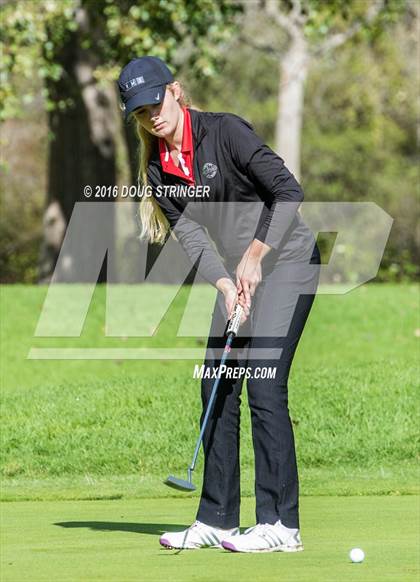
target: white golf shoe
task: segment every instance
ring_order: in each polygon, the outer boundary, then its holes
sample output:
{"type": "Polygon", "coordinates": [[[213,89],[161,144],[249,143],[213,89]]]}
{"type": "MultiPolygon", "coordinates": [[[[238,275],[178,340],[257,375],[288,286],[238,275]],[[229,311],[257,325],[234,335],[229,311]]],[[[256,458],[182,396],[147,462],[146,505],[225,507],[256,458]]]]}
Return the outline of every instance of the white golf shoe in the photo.
{"type": "Polygon", "coordinates": [[[285,552],[295,552],[304,550],[300,536],[299,529],[287,528],[279,520],[274,524],[259,524],[249,528],[241,535],[237,535],[229,538],[225,537],[222,541],[222,547],[233,552],[274,552],[278,551],[285,552]]]}
{"type": "Polygon", "coordinates": [[[222,548],[221,541],[227,537],[232,538],[239,534],[239,528],[223,529],[213,527],[196,520],[190,527],[185,530],[178,532],[165,532],[160,538],[160,544],[166,548],[171,549],[196,549],[208,547],[217,548],[222,548]]]}

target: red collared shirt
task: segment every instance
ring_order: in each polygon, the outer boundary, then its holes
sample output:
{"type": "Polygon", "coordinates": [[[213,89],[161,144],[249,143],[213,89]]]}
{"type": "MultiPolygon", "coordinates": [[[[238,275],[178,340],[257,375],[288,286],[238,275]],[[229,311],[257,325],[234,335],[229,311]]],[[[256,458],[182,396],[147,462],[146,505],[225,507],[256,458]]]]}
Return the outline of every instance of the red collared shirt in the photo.
{"type": "Polygon", "coordinates": [[[164,138],[158,138],[159,144],[160,159],[163,171],[183,178],[185,180],[191,184],[195,183],[193,172],[193,140],[191,120],[190,114],[187,108],[183,108],[184,118],[183,132],[181,152],[178,156],[179,162],[180,162],[178,168],[175,164],[169,152],[169,149],[164,138]]]}

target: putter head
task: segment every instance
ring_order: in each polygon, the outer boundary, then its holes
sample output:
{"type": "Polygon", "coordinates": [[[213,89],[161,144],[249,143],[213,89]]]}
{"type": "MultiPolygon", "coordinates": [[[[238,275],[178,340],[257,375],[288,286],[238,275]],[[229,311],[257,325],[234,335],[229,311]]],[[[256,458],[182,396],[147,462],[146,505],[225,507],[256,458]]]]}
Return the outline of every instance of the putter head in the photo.
{"type": "Polygon", "coordinates": [[[182,479],[177,478],[171,475],[164,481],[166,485],[175,489],[183,491],[195,491],[196,489],[195,485],[190,481],[189,481],[182,479]]]}

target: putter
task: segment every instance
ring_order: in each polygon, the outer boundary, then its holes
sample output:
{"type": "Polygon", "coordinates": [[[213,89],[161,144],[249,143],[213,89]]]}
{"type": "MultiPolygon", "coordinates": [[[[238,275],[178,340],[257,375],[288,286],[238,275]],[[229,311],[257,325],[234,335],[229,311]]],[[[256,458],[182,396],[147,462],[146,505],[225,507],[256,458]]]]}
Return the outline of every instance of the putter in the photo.
{"type": "MultiPolygon", "coordinates": [[[[192,477],[203,436],[212,408],[220,381],[220,375],[218,375],[213,386],[212,390],[199,436],[196,445],[191,464],[187,470],[187,479],[181,479],[171,475],[164,481],[165,484],[175,489],[183,491],[192,491],[196,490],[196,486],[192,482],[192,477]]],[[[230,319],[226,330],[227,340],[221,360],[219,369],[225,362],[231,349],[231,345],[235,336],[237,335],[243,311],[241,304],[237,303],[230,319]]]]}

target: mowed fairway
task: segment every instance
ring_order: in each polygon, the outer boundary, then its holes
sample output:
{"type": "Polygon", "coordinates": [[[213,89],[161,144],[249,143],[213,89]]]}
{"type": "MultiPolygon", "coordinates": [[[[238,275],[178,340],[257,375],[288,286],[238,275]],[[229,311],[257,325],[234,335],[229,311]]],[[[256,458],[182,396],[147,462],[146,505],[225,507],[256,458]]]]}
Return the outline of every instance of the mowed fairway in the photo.
{"type": "MultiPolygon", "coordinates": [[[[13,502],[2,505],[2,581],[161,581],[176,582],[195,581],[222,582],[233,578],[241,582],[262,581],[357,581],[366,582],[419,580],[419,496],[326,497],[304,497],[301,502],[302,532],[305,551],[294,554],[236,554],[218,549],[179,551],[161,549],[157,538],[164,530],[182,528],[188,525],[194,515],[196,503],[194,499],[167,499],[61,502],[13,502]],[[361,547],[367,555],[362,564],[351,564],[347,552],[353,547],[361,547]]],[[[253,524],[254,501],[247,497],[242,504],[242,523],[244,527],[253,524]]]]}
{"type": "MultiPolygon", "coordinates": [[[[193,378],[193,367],[201,360],[70,360],[28,359],[30,348],[60,348],[204,347],[206,337],[176,337],[190,290],[182,288],[153,338],[104,337],[105,287],[97,286],[81,337],[33,337],[46,292],[46,287],[7,286],[2,288],[1,357],[1,582],[78,581],[146,582],[235,581],[350,581],[370,582],[419,580],[420,503],[418,461],[418,393],[419,291],[416,285],[367,285],[345,295],[318,295],[296,354],[289,382],[289,406],[295,434],[300,478],[301,530],[305,551],[295,554],[236,554],[216,549],[177,552],[161,549],[157,540],[163,531],[186,528],[195,519],[202,474],[202,452],[193,478],[198,492],[188,497],[161,484],[169,473],[184,477],[198,433],[201,408],[199,379],[193,378]],[[347,554],[352,547],[361,547],[367,556],[363,564],[352,564],[347,554]]],[[[244,385],[241,424],[241,450],[242,528],[254,525],[254,474],[250,419],[244,385]]],[[[168,290],[163,286],[141,287],[128,289],[143,300],[152,293],[158,302],[168,290]]],[[[209,287],[201,288],[200,304],[211,308],[214,297],[209,287]]],[[[194,316],[197,327],[204,328],[199,307],[194,316]]],[[[63,317],[71,317],[64,308],[63,317]]]]}

